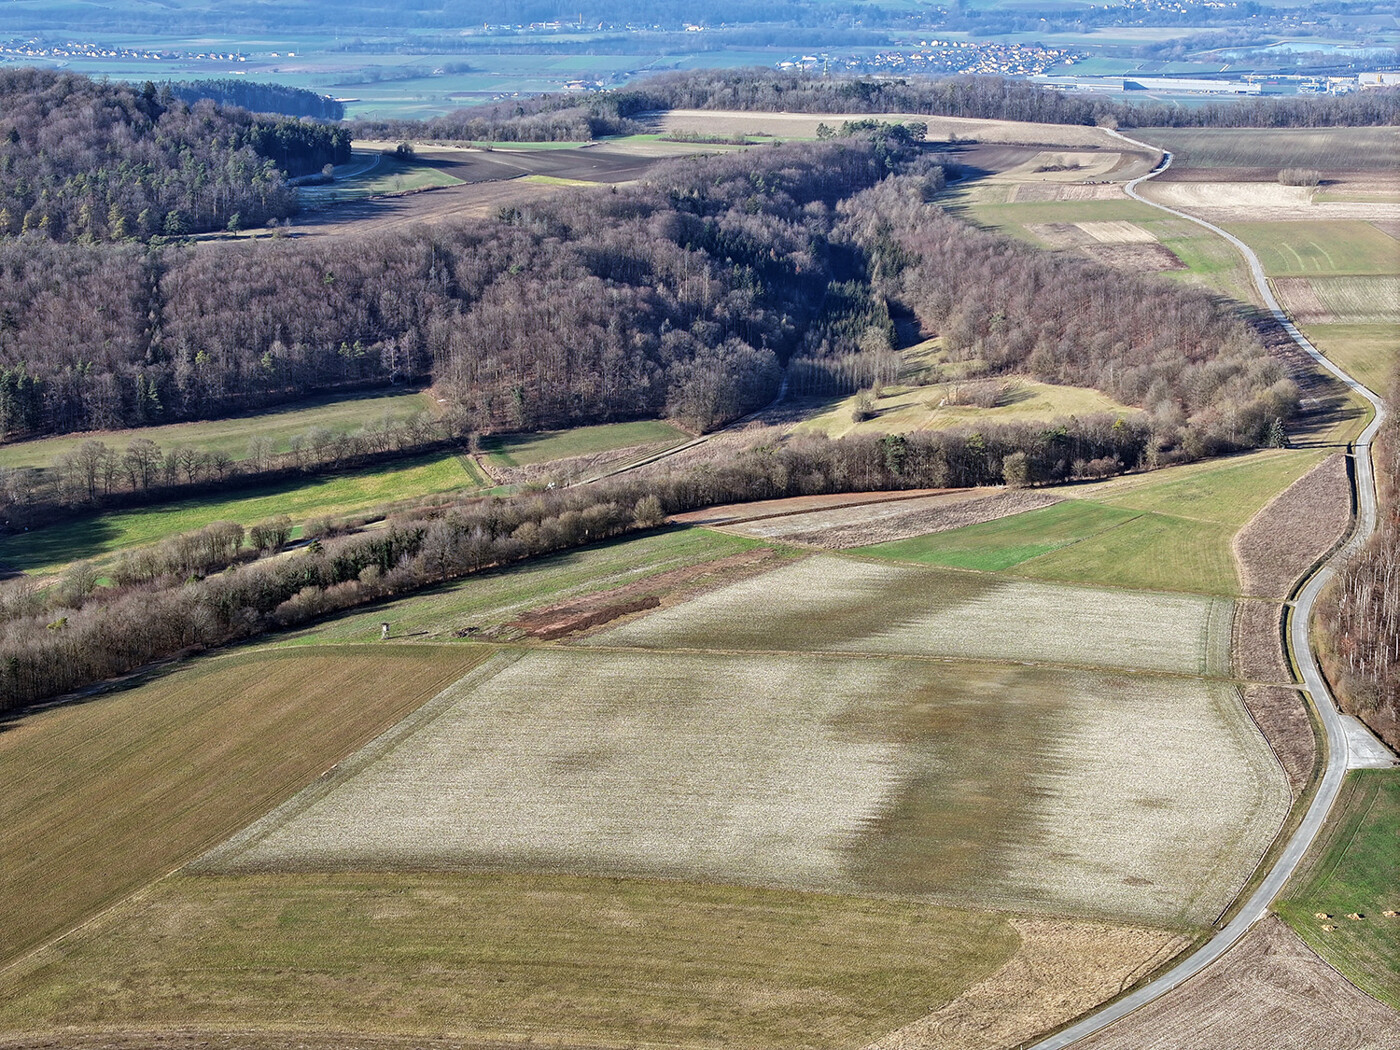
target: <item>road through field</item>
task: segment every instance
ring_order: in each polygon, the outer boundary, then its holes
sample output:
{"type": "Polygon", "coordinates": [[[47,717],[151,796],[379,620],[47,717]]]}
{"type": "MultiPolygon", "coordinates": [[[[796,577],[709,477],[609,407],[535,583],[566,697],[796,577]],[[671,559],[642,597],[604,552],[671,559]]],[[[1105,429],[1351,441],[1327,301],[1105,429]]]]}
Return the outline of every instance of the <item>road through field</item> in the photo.
{"type": "MultiPolygon", "coordinates": [[[[1338,565],[1368,539],[1376,526],[1377,504],[1370,444],[1385,415],[1381,398],[1330,361],[1295,327],[1275,298],[1259,259],[1245,243],[1221,228],[1189,214],[1148,200],[1136,193],[1137,184],[1167,171],[1173,156],[1165,151],[1162,162],[1152,171],[1126,184],[1125,190],[1129,197],[1211,230],[1237,248],[1246,260],[1263,301],[1293,340],[1323,368],[1374,406],[1375,416],[1355,442],[1357,518],[1353,538],[1312,577],[1297,595],[1290,623],[1290,640],[1303,682],[1325,727],[1328,745],[1326,769],[1317,792],[1303,820],[1270,871],[1238,914],[1212,939],[1177,966],[1150,983],[1034,1046],[1031,1050],[1058,1050],[1102,1029],[1195,976],[1226,953],[1268,910],[1311,846],[1335,802],[1347,769],[1394,765],[1395,757],[1357,720],[1340,712],[1314,658],[1309,631],[1316,600],[1338,565]]],[[[1149,149],[1157,148],[1115,132],[1110,133],[1132,145],[1149,149]]]]}

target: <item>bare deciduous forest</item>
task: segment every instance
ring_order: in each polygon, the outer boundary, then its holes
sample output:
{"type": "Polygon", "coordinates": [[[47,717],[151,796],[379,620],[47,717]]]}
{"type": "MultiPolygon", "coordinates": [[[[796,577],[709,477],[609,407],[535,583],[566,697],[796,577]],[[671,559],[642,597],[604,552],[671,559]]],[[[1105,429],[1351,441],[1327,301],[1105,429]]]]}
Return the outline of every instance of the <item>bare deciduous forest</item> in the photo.
{"type": "Polygon", "coordinates": [[[1368,723],[1391,747],[1400,747],[1400,371],[1392,378],[1387,402],[1388,416],[1376,443],[1375,464],[1380,491],[1377,530],[1365,546],[1345,565],[1318,605],[1324,643],[1322,662],[1346,708],[1368,723]]]}

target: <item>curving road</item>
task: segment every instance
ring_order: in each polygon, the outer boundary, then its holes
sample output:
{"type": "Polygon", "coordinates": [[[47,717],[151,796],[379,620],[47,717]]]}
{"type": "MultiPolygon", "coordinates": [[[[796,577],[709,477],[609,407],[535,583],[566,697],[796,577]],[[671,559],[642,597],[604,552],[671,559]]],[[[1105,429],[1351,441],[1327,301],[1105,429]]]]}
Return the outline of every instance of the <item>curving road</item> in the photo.
{"type": "MultiPolygon", "coordinates": [[[[1268,909],[1311,846],[1334,803],[1347,769],[1393,765],[1396,757],[1357,720],[1340,713],[1315,660],[1308,631],[1317,597],[1340,564],[1371,535],[1376,525],[1377,505],[1370,445],[1386,412],[1379,398],[1318,351],[1284,313],[1273,294],[1257,256],[1241,240],[1221,228],[1186,213],[1146,200],[1135,191],[1139,183],[1163,173],[1171,164],[1172,155],[1166,151],[1160,164],[1147,174],[1126,183],[1125,190],[1130,197],[1202,226],[1232,243],[1246,259],[1263,301],[1293,340],[1323,368],[1375,407],[1375,417],[1355,442],[1357,497],[1356,527],[1350,540],[1298,592],[1291,619],[1289,638],[1303,682],[1324,725],[1328,752],[1324,776],[1303,820],[1270,871],[1240,911],[1215,937],[1161,977],[1033,1046],[1030,1050],[1059,1050],[1106,1027],[1140,1007],[1169,992],[1210,965],[1231,948],[1268,909]]],[[[1112,131],[1113,135],[1134,146],[1156,153],[1158,148],[1112,131]]]]}

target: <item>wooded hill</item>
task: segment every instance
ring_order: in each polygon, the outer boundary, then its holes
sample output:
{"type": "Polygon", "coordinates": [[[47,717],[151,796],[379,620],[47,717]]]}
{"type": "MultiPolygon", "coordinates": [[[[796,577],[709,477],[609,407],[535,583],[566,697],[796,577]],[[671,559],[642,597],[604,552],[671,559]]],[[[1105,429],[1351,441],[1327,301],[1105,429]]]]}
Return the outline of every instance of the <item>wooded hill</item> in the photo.
{"type": "Polygon", "coordinates": [[[317,171],[325,164],[349,160],[349,131],[295,120],[261,117],[206,101],[186,104],[168,87],[101,84],[83,77],[30,69],[0,71],[0,235],[26,235],[56,241],[118,241],[256,225],[294,213],[296,193],[284,183],[287,176],[317,171]]]}
{"type": "Polygon", "coordinates": [[[775,396],[782,368],[796,358],[807,390],[847,392],[889,376],[892,349],[886,299],[905,304],[985,372],[1029,371],[1047,380],[1095,386],[1155,412],[1162,455],[1188,455],[1258,443],[1274,418],[1288,416],[1292,394],[1250,330],[1199,292],[1020,247],[951,218],[925,199],[941,188],[941,168],[903,128],[853,138],[672,162],[637,187],[579,194],[506,210],[497,219],[327,244],[272,240],[198,248],[0,243],[0,426],[9,434],[128,426],[215,416],[337,387],[430,377],[478,431],[531,430],[665,414],[704,431],[761,406],[775,396]],[[879,197],[860,198],[895,171],[903,174],[879,197]]]}

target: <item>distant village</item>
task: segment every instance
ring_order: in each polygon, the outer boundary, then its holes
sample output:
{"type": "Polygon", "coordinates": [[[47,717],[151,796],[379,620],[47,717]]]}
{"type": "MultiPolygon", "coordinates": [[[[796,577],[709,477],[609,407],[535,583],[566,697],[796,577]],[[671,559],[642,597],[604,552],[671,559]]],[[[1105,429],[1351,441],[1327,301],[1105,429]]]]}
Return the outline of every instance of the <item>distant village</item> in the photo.
{"type": "MultiPolygon", "coordinates": [[[[221,51],[189,52],[179,50],[130,48],[83,42],[46,43],[35,39],[22,41],[12,40],[0,42],[0,55],[21,59],[110,59],[140,61],[208,60],[213,61],[246,62],[250,57],[245,53],[221,51]]],[[[295,52],[287,52],[287,57],[295,57],[295,52]]]]}

